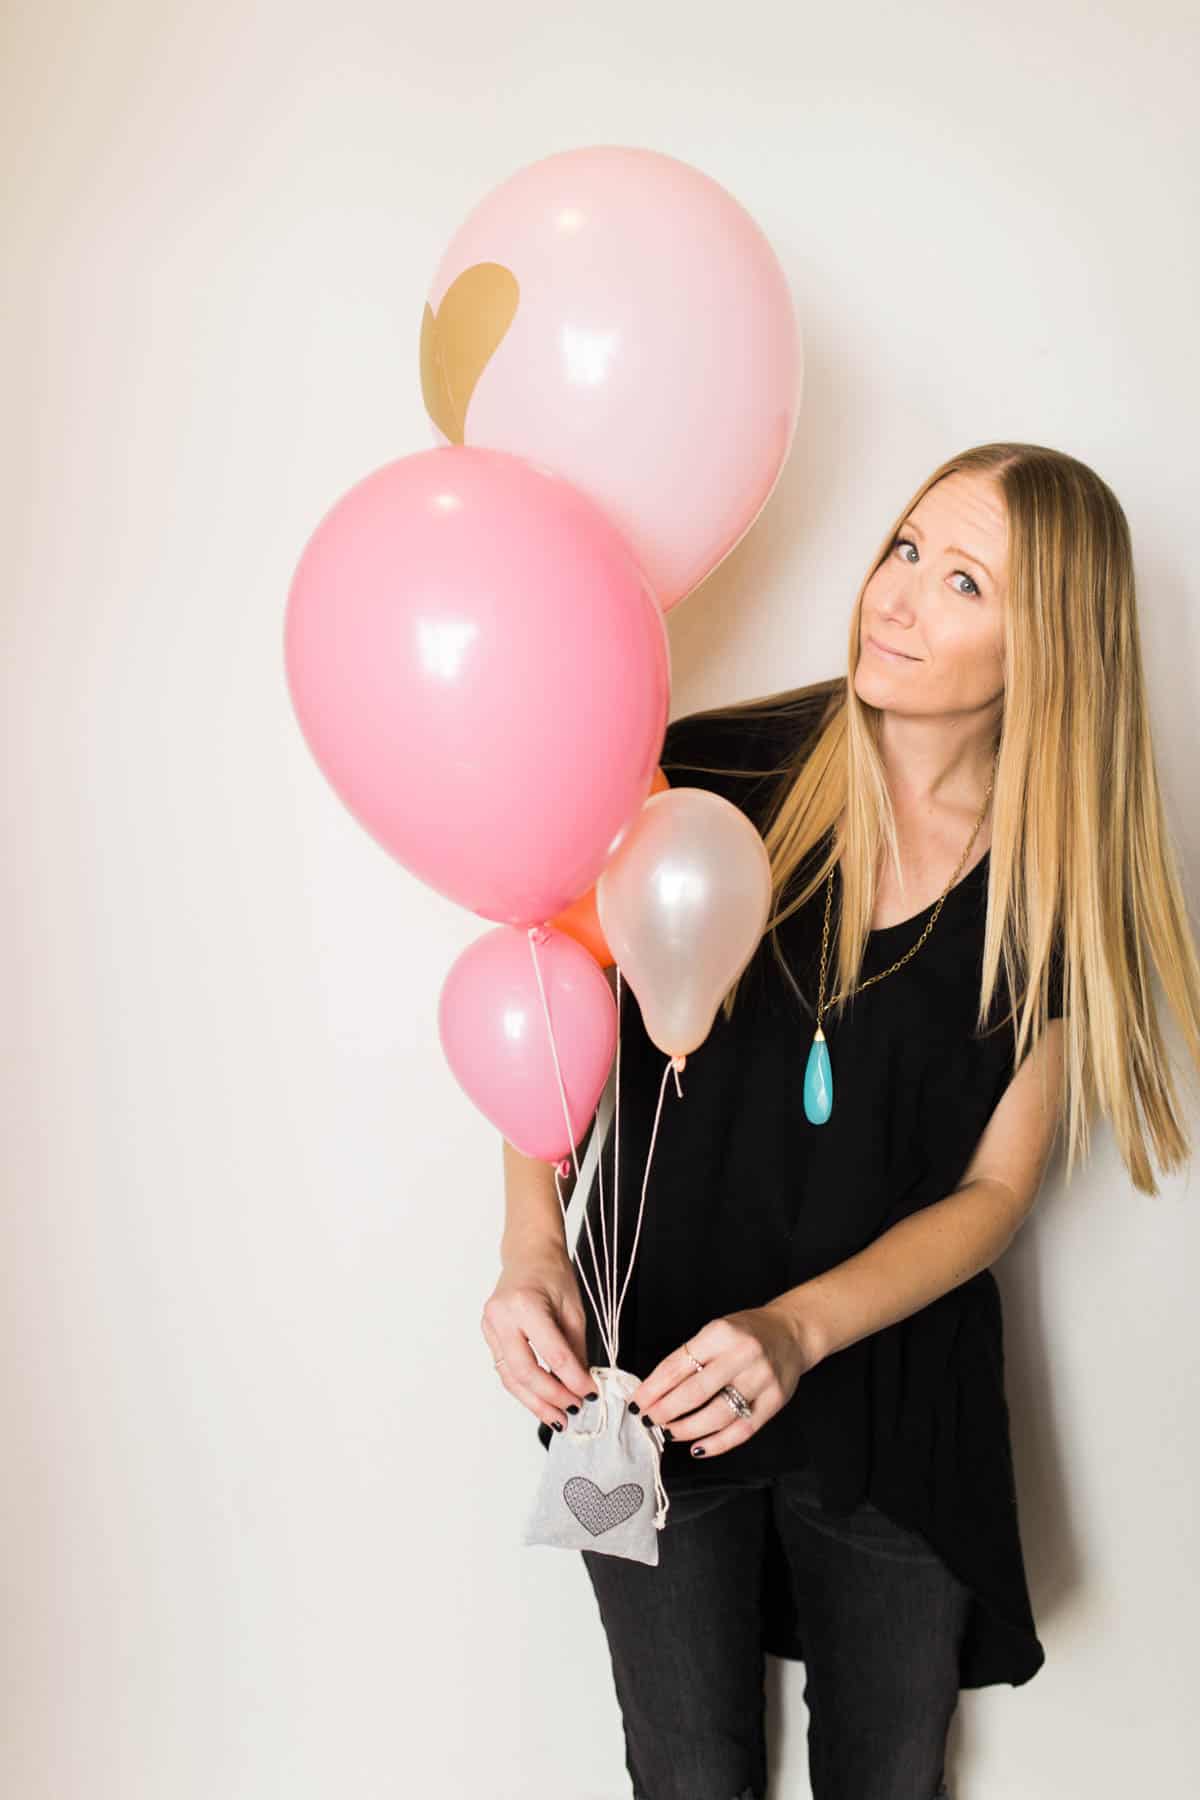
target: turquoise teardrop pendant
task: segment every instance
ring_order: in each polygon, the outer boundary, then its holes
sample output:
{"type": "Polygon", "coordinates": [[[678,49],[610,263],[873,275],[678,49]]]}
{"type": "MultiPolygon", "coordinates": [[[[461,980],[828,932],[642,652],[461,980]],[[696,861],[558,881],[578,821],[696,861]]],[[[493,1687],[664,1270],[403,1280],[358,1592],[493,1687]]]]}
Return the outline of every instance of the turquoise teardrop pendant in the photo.
{"type": "Polygon", "coordinates": [[[818,1025],[809,1054],[805,1074],[803,1095],[805,1115],[810,1122],[818,1125],[827,1122],[832,1111],[833,1089],[830,1058],[823,1030],[818,1025]]]}

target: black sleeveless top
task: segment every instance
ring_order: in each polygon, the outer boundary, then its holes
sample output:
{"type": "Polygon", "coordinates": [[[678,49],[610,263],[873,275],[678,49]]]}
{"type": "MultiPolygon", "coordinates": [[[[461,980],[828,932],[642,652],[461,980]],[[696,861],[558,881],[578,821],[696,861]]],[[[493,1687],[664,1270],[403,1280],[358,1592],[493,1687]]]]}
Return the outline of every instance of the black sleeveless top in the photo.
{"type": "MultiPolygon", "coordinates": [[[[766,1302],[852,1256],[899,1220],[953,1191],[1015,1069],[1003,980],[984,1033],[976,1033],[990,851],[950,889],[929,938],[908,962],[823,1021],[832,1067],[833,1107],[826,1124],[810,1124],[803,1110],[803,1080],[814,1029],[825,884],[778,928],[778,941],[795,985],[781,973],[766,933],[743,976],[731,1021],[719,1009],[709,1036],[666,1087],[636,1257],[620,1316],[618,1365],[641,1377],[715,1316],[766,1302]]],[[[811,1466],[827,1508],[847,1512],[864,1498],[925,1537],[972,1592],[973,1603],[960,1658],[960,1687],[1025,1682],[1045,1661],[1032,1616],[1021,1547],[1004,1380],[1000,1294],[987,1269],[910,1316],[830,1355],[801,1378],[792,1399],[746,1441],[706,1463],[680,1441],[663,1447],[662,1477],[668,1492],[811,1466]]],[[[672,786],[702,786],[731,800],[761,827],[782,776],[770,774],[815,734],[836,681],[766,712],[751,702],[733,716],[688,715],[668,726],[661,763],[672,786]]],[[[632,990],[621,983],[619,1281],[624,1281],[665,1055],[647,1037],[632,990]]],[[[782,1545],[770,1529],[764,1581],[764,1650],[802,1661],[801,1621],[793,1613],[782,1545]]],[[[934,908],[870,934],[859,981],[891,965],[915,943],[934,908]]],[[[583,1284],[588,1361],[608,1361],[583,1284]]],[[[606,1215],[612,1219],[613,1134],[602,1152],[606,1215]]],[[[1049,1016],[1061,1015],[1061,961],[1056,958],[1049,1016]]],[[[584,1233],[575,1248],[598,1292],[584,1233]]],[[[830,944],[834,944],[840,883],[835,871],[830,944]]],[[[593,1237],[601,1246],[595,1188],[590,1201],[593,1237]]]]}

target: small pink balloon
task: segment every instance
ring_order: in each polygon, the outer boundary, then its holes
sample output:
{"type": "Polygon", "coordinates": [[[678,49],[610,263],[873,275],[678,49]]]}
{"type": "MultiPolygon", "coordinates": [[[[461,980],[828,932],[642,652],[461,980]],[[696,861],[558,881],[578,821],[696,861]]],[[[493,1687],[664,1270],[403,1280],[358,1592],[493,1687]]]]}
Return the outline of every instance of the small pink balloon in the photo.
{"type": "Polygon", "coordinates": [[[609,983],[596,961],[569,935],[554,929],[536,950],[574,1137],[568,1131],[539,985],[526,932],[502,926],[486,933],[463,950],[449,970],[439,1000],[438,1029],[446,1061],[468,1097],[520,1152],[553,1164],[568,1156],[582,1138],[596,1110],[616,1050],[617,1010],[609,983]]]}
{"type": "Polygon", "coordinates": [[[787,276],[762,229],[730,190],[695,166],[648,147],[600,145],[560,151],[517,170],[479,201],[444,250],[429,291],[421,342],[422,387],[436,440],[510,450],[552,468],[598,502],[632,546],[665,611],[677,604],[730,552],[755,522],[776,485],[794,439],[801,398],[803,358],[799,323],[787,276]]]}
{"type": "Polygon", "coordinates": [[[753,958],[769,917],[772,884],[769,858],[761,835],[744,812],[720,795],[699,788],[677,787],[649,798],[597,882],[597,905],[601,923],[619,969],[637,997],[647,1035],[666,1055],[684,1057],[706,1040],[726,990],[753,958]]]}
{"type": "Polygon", "coordinates": [[[482,916],[520,927],[551,919],[592,886],[611,849],[651,788],[671,700],[669,648],[661,609],[624,539],[598,508],[558,475],[504,452],[460,447],[424,451],[387,464],[352,487],[322,520],[303,551],[289,591],[285,629],[286,675],[294,708],[314,758],[351,813],[399,862],[434,889],[482,916]]]}

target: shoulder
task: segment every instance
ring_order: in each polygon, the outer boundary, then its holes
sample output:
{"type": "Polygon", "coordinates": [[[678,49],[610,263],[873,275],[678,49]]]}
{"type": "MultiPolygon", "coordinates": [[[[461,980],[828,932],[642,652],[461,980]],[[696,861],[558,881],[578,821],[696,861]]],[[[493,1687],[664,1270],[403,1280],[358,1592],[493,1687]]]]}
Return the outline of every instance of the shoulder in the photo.
{"type": "Polygon", "coordinates": [[[792,762],[844,696],[846,677],[840,676],[812,684],[680,716],[667,726],[660,763],[673,785],[680,785],[700,773],[755,778],[775,773],[792,762]]]}

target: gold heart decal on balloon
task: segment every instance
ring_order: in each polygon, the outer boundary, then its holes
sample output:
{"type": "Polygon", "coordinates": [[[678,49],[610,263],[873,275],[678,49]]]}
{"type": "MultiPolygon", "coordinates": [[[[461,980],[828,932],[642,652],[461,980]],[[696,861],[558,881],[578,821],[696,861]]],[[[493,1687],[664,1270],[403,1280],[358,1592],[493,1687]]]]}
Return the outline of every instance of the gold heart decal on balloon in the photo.
{"type": "Polygon", "coordinates": [[[510,269],[496,262],[475,264],[459,274],[447,289],[436,315],[427,302],[421,328],[420,357],[423,400],[430,418],[451,443],[463,444],[467,409],[481,375],[506,334],[517,311],[520,287],[510,269]]]}

